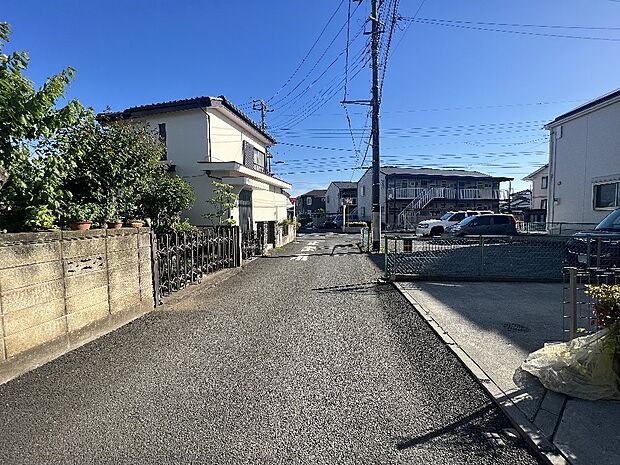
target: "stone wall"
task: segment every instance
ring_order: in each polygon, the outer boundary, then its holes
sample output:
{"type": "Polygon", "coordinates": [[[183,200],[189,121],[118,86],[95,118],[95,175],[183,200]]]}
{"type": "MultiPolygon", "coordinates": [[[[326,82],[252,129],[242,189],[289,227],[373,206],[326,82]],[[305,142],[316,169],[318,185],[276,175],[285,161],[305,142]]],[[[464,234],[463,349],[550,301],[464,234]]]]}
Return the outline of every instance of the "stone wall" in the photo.
{"type": "Polygon", "coordinates": [[[67,231],[35,233],[0,234],[0,335],[2,339],[0,346],[0,383],[4,382],[110,331],[153,309],[153,298],[150,233],[148,229],[123,228],[118,230],[67,231]]]}

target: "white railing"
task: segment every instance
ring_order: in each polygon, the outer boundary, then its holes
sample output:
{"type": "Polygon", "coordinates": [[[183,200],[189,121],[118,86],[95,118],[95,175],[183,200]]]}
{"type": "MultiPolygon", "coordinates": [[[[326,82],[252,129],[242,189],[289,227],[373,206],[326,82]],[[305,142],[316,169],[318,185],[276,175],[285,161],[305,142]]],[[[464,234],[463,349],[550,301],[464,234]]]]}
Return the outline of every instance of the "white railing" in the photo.
{"type": "Polygon", "coordinates": [[[507,199],[507,190],[488,189],[468,188],[464,189],[459,189],[459,199],[468,200],[473,200],[477,199],[486,200],[502,200],[507,199]]]}
{"type": "Polygon", "coordinates": [[[425,191],[428,190],[425,188],[391,188],[389,192],[391,196],[391,198],[396,199],[415,199],[425,191]]]}

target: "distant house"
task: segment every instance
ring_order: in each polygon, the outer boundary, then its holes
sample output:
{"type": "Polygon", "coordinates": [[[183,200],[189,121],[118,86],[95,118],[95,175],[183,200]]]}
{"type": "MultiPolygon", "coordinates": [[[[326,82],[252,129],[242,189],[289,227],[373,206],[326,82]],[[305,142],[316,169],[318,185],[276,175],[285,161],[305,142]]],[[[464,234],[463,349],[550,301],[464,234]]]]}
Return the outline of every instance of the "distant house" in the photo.
{"type": "MultiPolygon", "coordinates": [[[[513,180],[506,177],[496,177],[475,171],[431,169],[425,168],[382,167],[380,171],[380,204],[382,223],[389,228],[398,228],[407,227],[418,221],[439,215],[447,211],[474,209],[498,211],[500,200],[507,197],[507,192],[500,190],[500,182],[513,180]]],[[[358,182],[358,215],[361,220],[370,221],[372,206],[372,170],[368,169],[358,182]]]]}
{"type": "Polygon", "coordinates": [[[529,222],[546,222],[548,204],[549,182],[549,165],[547,163],[522,179],[531,182],[531,207],[526,216],[525,220],[529,222]]]}
{"type": "Polygon", "coordinates": [[[318,210],[322,210],[324,214],[326,208],[325,201],[325,197],[327,190],[323,189],[324,190],[313,190],[301,195],[297,197],[297,201],[296,205],[297,209],[297,215],[311,215],[318,210]]]}
{"type": "Polygon", "coordinates": [[[176,173],[191,184],[196,196],[195,205],[184,214],[195,224],[209,224],[203,215],[215,208],[206,201],[213,196],[213,181],[231,184],[239,195],[238,205],[228,213],[244,231],[256,229],[257,222],[268,222],[270,236],[275,236],[275,224],[287,218],[287,207],[290,203],[285,190],[292,188],[290,183],[273,176],[270,172],[268,148],[276,143],[275,139],[224,97],[200,97],[141,106],[105,115],[111,119],[133,121],[146,124],[159,134],[160,139],[166,146],[166,163],[171,165],[176,173]]]}
{"type": "Polygon", "coordinates": [[[506,198],[500,201],[500,207],[499,209],[501,213],[514,213],[523,214],[530,211],[532,202],[531,195],[532,193],[530,189],[527,189],[519,191],[510,194],[509,198],[506,198]]]}
{"type": "MultiPolygon", "coordinates": [[[[597,223],[613,209],[620,207],[620,88],[559,116],[545,126],[550,132],[549,179],[549,186],[547,212],[547,221],[553,223],[597,223]]],[[[574,229],[581,229],[584,225],[576,225],[574,229]]]]}
{"type": "Polygon", "coordinates": [[[343,203],[347,203],[347,214],[352,214],[357,205],[358,190],[356,182],[338,181],[333,181],[329,185],[325,195],[326,207],[326,213],[334,215],[342,212],[343,203]]]}

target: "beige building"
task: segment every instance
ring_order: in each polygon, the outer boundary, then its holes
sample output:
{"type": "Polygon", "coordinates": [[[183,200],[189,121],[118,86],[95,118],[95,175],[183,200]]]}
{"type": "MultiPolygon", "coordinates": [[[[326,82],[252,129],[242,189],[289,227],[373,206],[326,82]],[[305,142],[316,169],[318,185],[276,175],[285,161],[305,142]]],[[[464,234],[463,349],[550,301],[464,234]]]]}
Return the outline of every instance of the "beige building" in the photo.
{"type": "Polygon", "coordinates": [[[166,161],[174,172],[192,185],[196,198],[195,205],[184,214],[193,224],[211,224],[203,215],[213,210],[213,206],[206,201],[213,196],[213,181],[220,181],[234,186],[239,196],[238,204],[229,214],[243,230],[256,229],[256,222],[269,222],[274,225],[287,218],[288,197],[284,191],[292,188],[291,184],[270,174],[268,149],[276,143],[275,139],[257,125],[253,120],[222,96],[217,97],[200,97],[135,107],[110,115],[114,118],[138,121],[147,124],[158,133],[167,150],[166,161]]]}

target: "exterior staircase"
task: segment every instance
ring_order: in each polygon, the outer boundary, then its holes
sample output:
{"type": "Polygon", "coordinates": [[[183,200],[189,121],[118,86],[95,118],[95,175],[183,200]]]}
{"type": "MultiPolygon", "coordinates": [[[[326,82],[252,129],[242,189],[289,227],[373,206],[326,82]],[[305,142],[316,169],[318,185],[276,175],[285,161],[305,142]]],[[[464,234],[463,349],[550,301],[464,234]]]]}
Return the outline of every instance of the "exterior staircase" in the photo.
{"type": "Polygon", "coordinates": [[[407,205],[399,215],[399,223],[402,224],[404,229],[407,230],[416,226],[417,218],[421,210],[428,206],[430,202],[436,199],[452,199],[456,198],[456,189],[452,188],[436,187],[430,187],[423,191],[407,205]]]}

